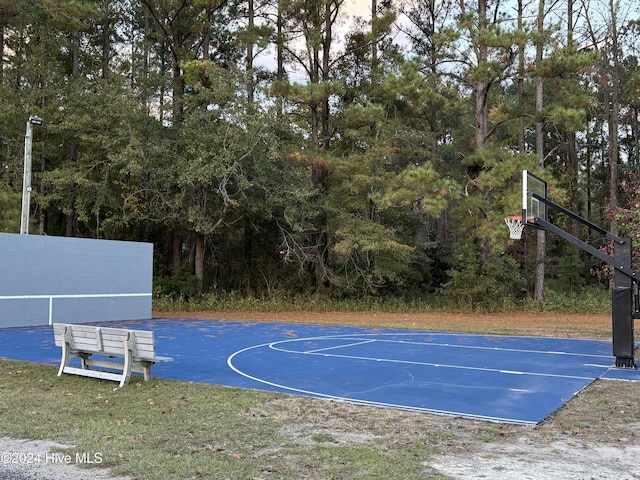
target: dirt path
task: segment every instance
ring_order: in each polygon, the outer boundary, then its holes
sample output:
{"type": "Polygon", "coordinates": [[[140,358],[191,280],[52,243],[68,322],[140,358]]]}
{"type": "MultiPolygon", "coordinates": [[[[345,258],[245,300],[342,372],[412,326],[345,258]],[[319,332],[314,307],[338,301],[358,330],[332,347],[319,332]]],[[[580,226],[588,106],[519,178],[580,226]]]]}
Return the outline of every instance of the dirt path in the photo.
{"type": "Polygon", "coordinates": [[[211,310],[199,312],[154,312],[154,317],[165,318],[186,318],[230,320],[268,321],[294,323],[312,323],[342,325],[356,325],[395,328],[422,329],[444,331],[458,331],[479,333],[559,336],[599,338],[611,336],[611,317],[607,315],[557,314],[535,314],[518,312],[494,314],[466,314],[443,312],[405,313],[375,312],[322,312],[300,311],[266,312],[245,311],[233,312],[211,310]]]}

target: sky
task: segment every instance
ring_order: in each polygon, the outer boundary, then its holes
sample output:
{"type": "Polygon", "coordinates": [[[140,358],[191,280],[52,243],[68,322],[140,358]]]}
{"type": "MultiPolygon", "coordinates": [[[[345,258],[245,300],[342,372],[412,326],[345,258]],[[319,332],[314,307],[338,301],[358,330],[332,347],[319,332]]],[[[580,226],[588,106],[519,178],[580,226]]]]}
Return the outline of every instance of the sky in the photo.
{"type": "Polygon", "coordinates": [[[371,0],[347,0],[346,5],[349,14],[354,15],[360,16],[366,19],[370,18],[371,6],[371,0]]]}
{"type": "MultiPolygon", "coordinates": [[[[352,17],[360,17],[366,22],[370,21],[371,17],[371,6],[372,0],[345,0],[344,6],[347,14],[352,17]]],[[[270,48],[256,58],[256,64],[264,66],[270,70],[275,70],[275,55],[272,49],[270,48]]],[[[289,71],[290,78],[294,81],[306,81],[306,75],[301,72],[289,71]]],[[[340,39],[344,37],[339,34],[335,35],[334,48],[340,49],[340,39]]],[[[351,22],[346,23],[347,29],[351,22]]],[[[399,41],[397,37],[395,41],[399,41]]],[[[289,69],[292,67],[290,64],[289,69]]]]}

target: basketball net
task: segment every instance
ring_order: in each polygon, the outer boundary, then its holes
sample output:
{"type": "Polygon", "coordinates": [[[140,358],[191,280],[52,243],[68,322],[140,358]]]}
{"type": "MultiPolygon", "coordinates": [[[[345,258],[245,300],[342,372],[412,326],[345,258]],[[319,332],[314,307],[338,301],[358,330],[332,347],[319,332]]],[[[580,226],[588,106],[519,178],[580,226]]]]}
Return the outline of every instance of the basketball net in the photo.
{"type": "Polygon", "coordinates": [[[522,216],[509,216],[504,218],[504,220],[510,231],[510,239],[521,239],[523,230],[525,225],[522,221],[522,216]]]}

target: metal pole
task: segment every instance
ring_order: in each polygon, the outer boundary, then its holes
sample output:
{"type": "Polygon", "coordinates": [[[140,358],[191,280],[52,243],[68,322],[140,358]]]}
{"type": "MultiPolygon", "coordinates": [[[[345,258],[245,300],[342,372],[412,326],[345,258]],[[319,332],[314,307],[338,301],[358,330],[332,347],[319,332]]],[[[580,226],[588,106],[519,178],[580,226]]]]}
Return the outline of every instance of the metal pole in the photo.
{"type": "Polygon", "coordinates": [[[31,116],[26,125],[26,132],[24,150],[24,165],[23,180],[22,203],[20,234],[28,234],[30,202],[31,189],[32,191],[31,182],[32,147],[33,126],[31,116]]]}
{"type": "MultiPolygon", "coordinates": [[[[634,325],[633,302],[633,279],[616,268],[614,278],[614,286],[612,290],[612,322],[613,354],[616,358],[616,367],[629,368],[637,368],[634,359],[634,325]]],[[[622,242],[614,242],[614,256],[616,261],[625,266],[627,270],[631,270],[631,256],[632,248],[631,239],[627,238],[622,242]]]]}
{"type": "Polygon", "coordinates": [[[43,121],[40,117],[34,116],[30,116],[26,126],[26,130],[24,152],[23,192],[22,193],[22,206],[21,219],[20,234],[29,234],[29,229],[30,199],[32,188],[31,184],[32,170],[32,153],[33,125],[41,125],[43,121]]]}

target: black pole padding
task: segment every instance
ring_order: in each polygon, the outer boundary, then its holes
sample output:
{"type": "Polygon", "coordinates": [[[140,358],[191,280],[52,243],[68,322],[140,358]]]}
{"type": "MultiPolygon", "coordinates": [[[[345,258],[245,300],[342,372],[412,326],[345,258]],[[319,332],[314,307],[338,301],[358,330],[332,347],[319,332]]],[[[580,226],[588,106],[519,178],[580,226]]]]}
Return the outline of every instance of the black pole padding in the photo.
{"type": "MultiPolygon", "coordinates": [[[[612,290],[612,322],[613,354],[616,358],[616,367],[627,368],[637,368],[634,359],[634,298],[633,279],[627,275],[616,269],[614,276],[614,286],[612,290]]],[[[617,262],[627,270],[631,270],[631,240],[626,238],[624,242],[614,243],[614,256],[617,262]]]]}

